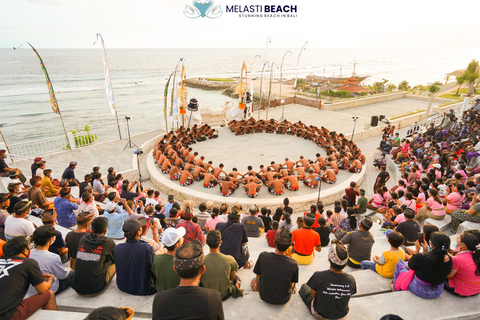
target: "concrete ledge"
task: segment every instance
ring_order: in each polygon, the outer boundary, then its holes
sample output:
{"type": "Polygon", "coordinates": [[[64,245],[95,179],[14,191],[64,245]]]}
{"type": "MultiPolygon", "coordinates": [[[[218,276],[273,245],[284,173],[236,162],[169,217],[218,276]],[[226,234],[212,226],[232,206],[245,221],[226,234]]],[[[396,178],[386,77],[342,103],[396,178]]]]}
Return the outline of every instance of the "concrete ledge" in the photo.
{"type": "MultiPolygon", "coordinates": [[[[72,320],[81,320],[85,319],[88,314],[89,313],[75,312],[64,311],[60,310],[56,311],[44,310],[39,310],[30,317],[27,319],[34,320],[43,320],[47,319],[52,320],[63,320],[67,319],[72,320]]],[[[139,318],[135,316],[131,319],[133,320],[146,319],[144,318],[139,318]]]]}
{"type": "Polygon", "coordinates": [[[460,224],[457,231],[457,234],[460,234],[466,231],[466,230],[473,229],[479,229],[480,231],[480,223],[476,223],[468,221],[465,221],[460,224]]]}
{"type": "MultiPolygon", "coordinates": [[[[450,225],[452,219],[451,215],[447,214],[446,214],[444,218],[441,220],[437,220],[429,218],[426,219],[425,222],[426,223],[434,225],[438,227],[440,231],[445,231],[450,225]]],[[[478,224],[479,226],[480,228],[480,224],[478,224]]]]}

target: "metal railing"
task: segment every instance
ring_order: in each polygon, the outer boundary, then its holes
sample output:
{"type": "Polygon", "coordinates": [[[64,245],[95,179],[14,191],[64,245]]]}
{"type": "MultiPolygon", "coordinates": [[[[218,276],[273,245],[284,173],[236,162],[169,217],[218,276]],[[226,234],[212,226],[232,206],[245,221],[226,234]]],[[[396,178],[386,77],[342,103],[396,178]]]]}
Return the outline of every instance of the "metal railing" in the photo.
{"type": "MultiPolygon", "coordinates": [[[[420,132],[425,132],[429,127],[432,123],[436,126],[440,125],[444,119],[444,112],[439,113],[435,114],[426,119],[416,123],[408,127],[402,129],[398,131],[401,138],[409,137],[420,132]]],[[[457,118],[460,119],[462,118],[462,108],[464,101],[448,106],[448,110],[453,109],[454,112],[457,118]]],[[[470,99],[468,103],[469,105],[466,109],[470,108],[472,103],[474,99],[470,99]]]]}
{"type": "MultiPolygon", "coordinates": [[[[119,139],[118,127],[113,126],[108,128],[93,129],[89,131],[83,131],[74,133],[68,132],[68,142],[66,137],[62,135],[55,137],[31,141],[23,143],[8,145],[11,154],[24,157],[35,157],[62,151],[68,151],[71,142],[73,149],[89,146],[96,143],[112,141],[119,139]]],[[[156,117],[152,117],[151,119],[139,121],[130,121],[129,126],[131,135],[141,134],[146,132],[165,128],[164,124],[156,117]]],[[[120,129],[123,140],[127,137],[127,127],[125,123],[120,123],[120,129]]]]}
{"type": "Polygon", "coordinates": [[[16,155],[23,156],[32,156],[34,157],[40,155],[68,150],[68,144],[67,140],[65,136],[58,136],[55,137],[28,142],[26,143],[9,145],[9,149],[11,153],[16,155]]]}

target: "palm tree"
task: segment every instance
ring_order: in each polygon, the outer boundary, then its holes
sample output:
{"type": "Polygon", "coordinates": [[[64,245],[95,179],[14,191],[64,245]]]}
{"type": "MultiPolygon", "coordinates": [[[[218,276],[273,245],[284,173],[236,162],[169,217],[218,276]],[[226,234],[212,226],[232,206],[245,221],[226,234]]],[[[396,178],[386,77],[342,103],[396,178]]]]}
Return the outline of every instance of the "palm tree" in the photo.
{"type": "Polygon", "coordinates": [[[401,82],[398,86],[398,90],[401,91],[407,91],[411,89],[411,87],[407,81],[405,80],[401,82]]]}
{"type": "Polygon", "coordinates": [[[427,109],[425,113],[424,119],[428,118],[431,112],[431,110],[435,94],[439,92],[441,88],[440,87],[437,82],[428,87],[428,91],[431,93],[430,98],[429,105],[428,103],[427,109]]]}
{"type": "Polygon", "coordinates": [[[479,70],[479,62],[476,60],[472,60],[469,64],[464,74],[465,78],[465,79],[469,86],[467,96],[470,97],[475,91],[475,85],[474,87],[476,80],[480,77],[479,70]]]}
{"type": "Polygon", "coordinates": [[[465,76],[465,74],[461,76],[456,78],[457,81],[455,82],[459,85],[456,92],[456,95],[459,95],[459,91],[461,87],[465,82],[466,81],[465,76]]]}
{"type": "Polygon", "coordinates": [[[392,92],[397,88],[395,84],[391,83],[387,85],[387,90],[388,92],[392,92]]]}

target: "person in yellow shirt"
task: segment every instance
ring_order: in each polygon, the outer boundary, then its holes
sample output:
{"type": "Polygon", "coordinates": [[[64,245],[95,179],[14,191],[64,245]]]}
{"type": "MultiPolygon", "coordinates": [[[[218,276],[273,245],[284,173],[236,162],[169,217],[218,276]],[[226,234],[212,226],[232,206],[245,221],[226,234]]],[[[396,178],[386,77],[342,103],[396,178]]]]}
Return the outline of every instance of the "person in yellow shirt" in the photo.
{"type": "Polygon", "coordinates": [[[44,176],[41,180],[41,186],[40,190],[44,193],[45,197],[52,197],[56,196],[56,195],[60,189],[57,187],[53,185],[51,176],[52,170],[50,169],[45,169],[43,172],[44,176]]]}
{"type": "Polygon", "coordinates": [[[384,251],[380,257],[376,256],[373,257],[373,261],[366,260],[361,262],[361,269],[370,269],[376,272],[382,276],[386,278],[393,278],[394,274],[395,267],[399,259],[405,262],[405,253],[403,249],[399,248],[404,242],[404,238],[402,234],[398,232],[391,232],[388,237],[388,241],[391,245],[391,249],[384,251]]]}

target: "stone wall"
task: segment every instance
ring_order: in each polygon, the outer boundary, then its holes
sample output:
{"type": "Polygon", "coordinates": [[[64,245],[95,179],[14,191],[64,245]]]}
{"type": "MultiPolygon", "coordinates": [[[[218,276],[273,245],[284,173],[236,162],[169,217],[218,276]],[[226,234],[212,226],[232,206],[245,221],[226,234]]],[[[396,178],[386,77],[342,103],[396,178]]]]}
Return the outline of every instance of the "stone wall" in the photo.
{"type": "MultiPolygon", "coordinates": [[[[416,100],[426,101],[430,101],[430,97],[428,96],[415,95],[409,94],[405,94],[404,97],[405,98],[416,100]]],[[[444,103],[449,103],[454,101],[451,99],[438,98],[434,98],[433,102],[444,103]]]]}
{"type": "Polygon", "coordinates": [[[333,111],[340,110],[372,104],[381,102],[394,100],[403,98],[405,94],[404,92],[398,92],[400,93],[384,94],[376,96],[357,99],[349,101],[335,103],[329,104],[324,104],[323,107],[324,109],[333,111]]]}

